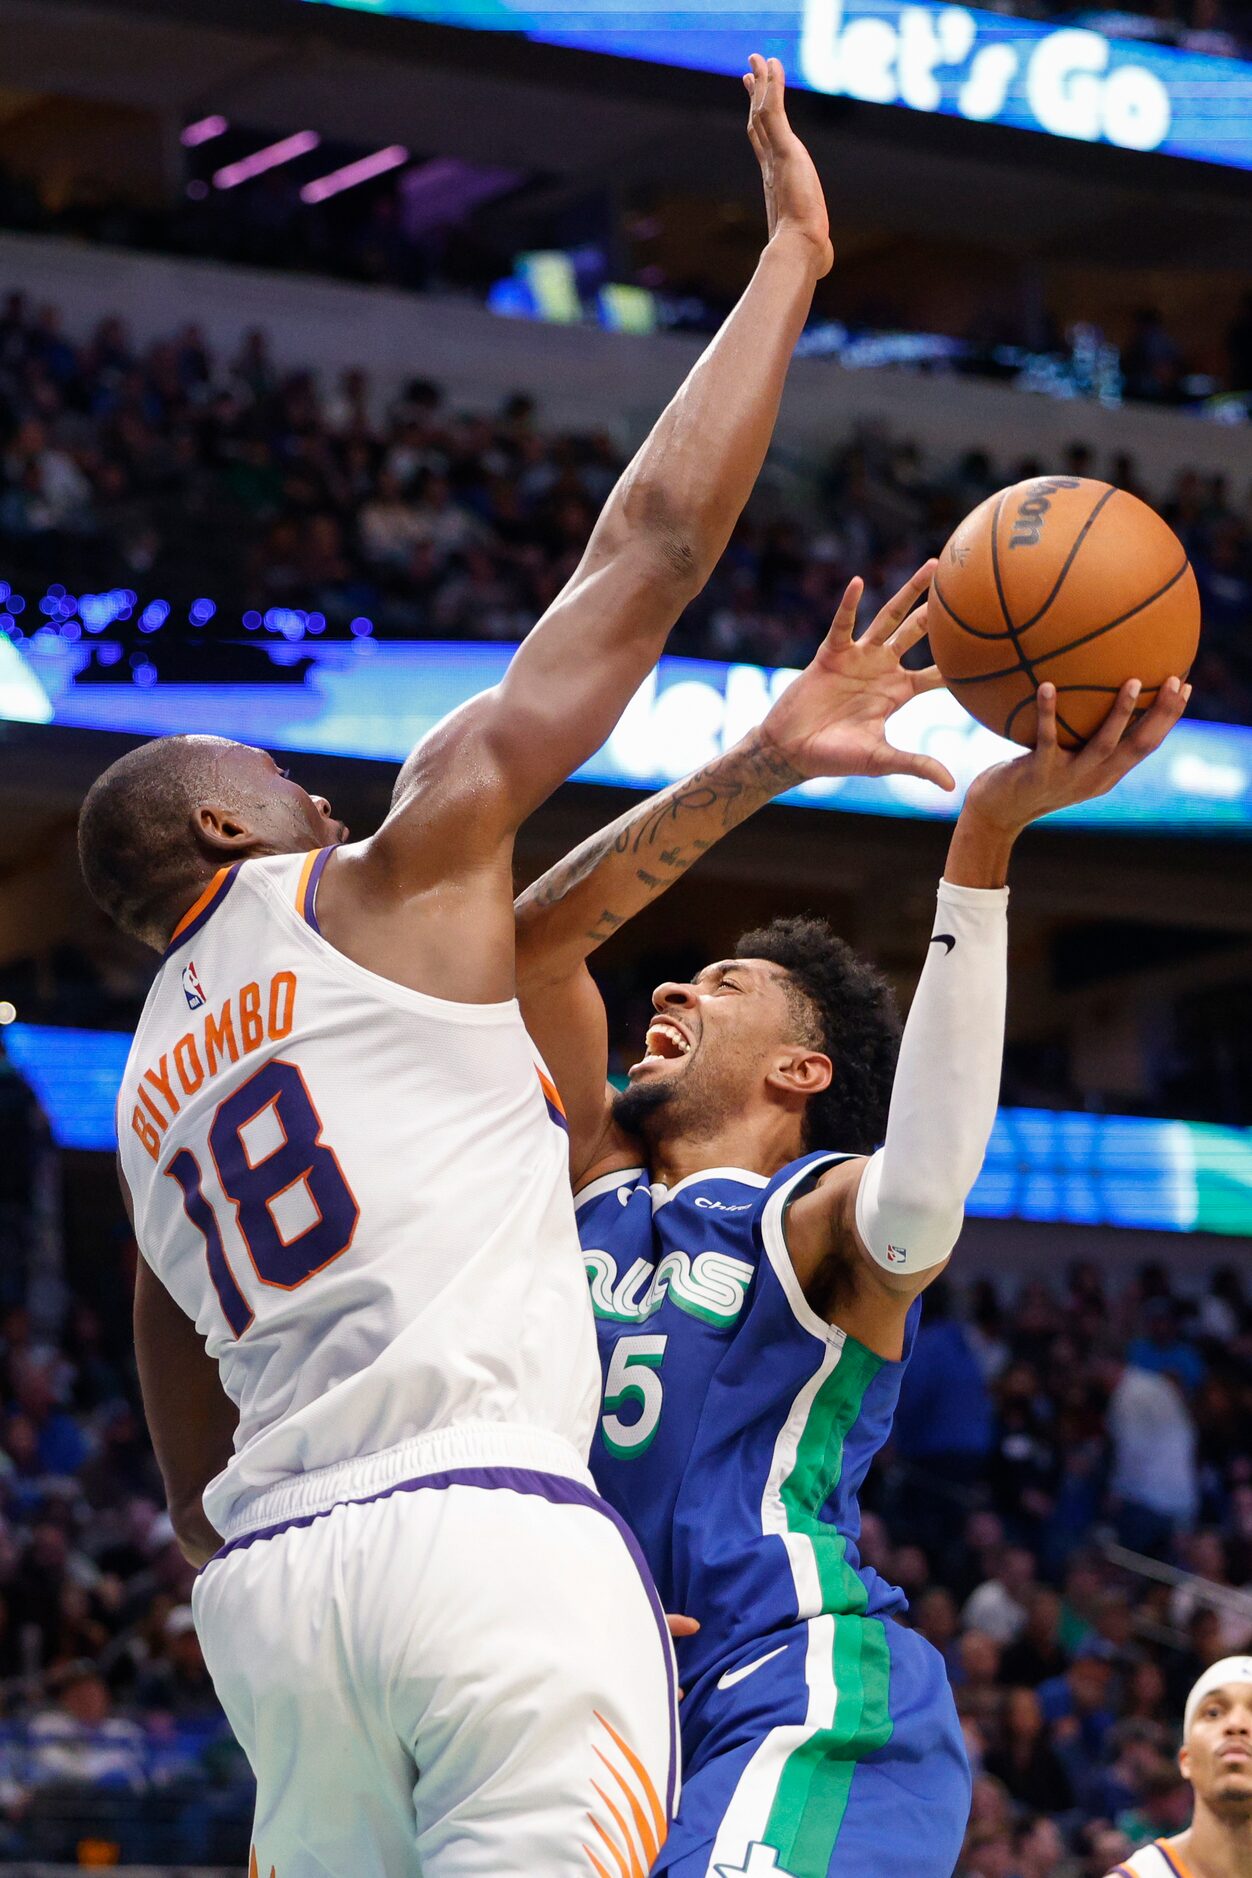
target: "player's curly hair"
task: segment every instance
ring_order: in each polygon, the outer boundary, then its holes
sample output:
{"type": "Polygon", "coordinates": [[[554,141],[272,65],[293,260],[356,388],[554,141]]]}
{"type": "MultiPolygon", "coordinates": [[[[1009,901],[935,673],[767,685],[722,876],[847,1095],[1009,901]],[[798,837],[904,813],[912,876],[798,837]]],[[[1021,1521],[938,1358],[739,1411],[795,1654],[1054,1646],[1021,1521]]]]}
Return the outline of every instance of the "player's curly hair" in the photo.
{"type": "Polygon", "coordinates": [[[820,1147],[859,1153],[872,1153],[884,1137],[901,1031],[900,1014],[888,983],[820,918],[801,916],[776,919],[766,926],[742,935],[735,948],[736,957],[765,959],[785,970],[800,1042],[829,1056],[835,1069],[831,1085],[808,1101],[804,1121],[804,1148],[820,1147]]]}

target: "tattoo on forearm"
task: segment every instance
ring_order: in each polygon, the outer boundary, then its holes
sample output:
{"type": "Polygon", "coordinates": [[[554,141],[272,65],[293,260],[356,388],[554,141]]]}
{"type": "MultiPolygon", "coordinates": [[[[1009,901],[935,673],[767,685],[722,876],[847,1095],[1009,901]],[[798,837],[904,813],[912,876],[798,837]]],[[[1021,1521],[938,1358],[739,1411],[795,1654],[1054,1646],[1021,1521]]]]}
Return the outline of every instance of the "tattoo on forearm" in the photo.
{"type": "MultiPolygon", "coordinates": [[[[756,735],[734,752],[717,760],[671,790],[631,810],[615,824],[591,838],[537,882],[523,898],[535,907],[554,907],[566,899],[613,854],[649,863],[633,867],[633,876],[653,897],[670,885],[720,837],[769,800],[802,782],[803,776],[778,752],[756,735]],[[709,837],[686,832],[683,825],[697,818],[703,823],[712,820],[715,830],[709,837]]],[[[604,906],[584,937],[595,945],[603,943],[637,907],[637,891],[625,912],[604,906]]]]}

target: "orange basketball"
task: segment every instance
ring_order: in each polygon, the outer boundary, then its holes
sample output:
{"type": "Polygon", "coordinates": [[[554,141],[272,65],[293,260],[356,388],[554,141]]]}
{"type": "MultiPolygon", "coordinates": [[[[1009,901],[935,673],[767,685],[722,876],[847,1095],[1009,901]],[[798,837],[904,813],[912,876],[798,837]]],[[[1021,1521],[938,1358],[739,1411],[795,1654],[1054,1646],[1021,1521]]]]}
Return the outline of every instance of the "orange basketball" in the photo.
{"type": "Polygon", "coordinates": [[[933,656],[954,695],[983,725],[1029,748],[1035,740],[1035,691],[1045,679],[1057,685],[1058,738],[1070,749],[1083,743],[1105,718],[1123,682],[1133,677],[1143,681],[1140,709],[1147,709],[1168,676],[1185,677],[1197,650],[1200,623],[1197,585],[1182,544],[1163,520],[1140,499],[1100,481],[1055,475],[1022,481],[987,499],[962,522],[944,547],[931,591],[927,625],[933,656]]]}

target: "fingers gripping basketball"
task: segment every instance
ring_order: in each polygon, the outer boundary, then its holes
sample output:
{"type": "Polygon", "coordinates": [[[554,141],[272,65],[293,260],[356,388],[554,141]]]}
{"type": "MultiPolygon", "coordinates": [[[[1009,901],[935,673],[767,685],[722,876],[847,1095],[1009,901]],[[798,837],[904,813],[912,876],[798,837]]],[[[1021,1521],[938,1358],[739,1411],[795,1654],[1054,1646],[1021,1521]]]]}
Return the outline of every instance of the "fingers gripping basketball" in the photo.
{"type": "Polygon", "coordinates": [[[1195,580],[1181,542],[1155,512],[1137,498],[1098,481],[1060,476],[1027,480],[990,497],[961,522],[942,552],[932,589],[928,631],[936,662],[955,695],[985,726],[1028,747],[1035,741],[1035,692],[1044,680],[1056,684],[1058,735],[1067,748],[1082,744],[1105,718],[1123,682],[1134,676],[1143,681],[1140,710],[1149,708],[1166,677],[1187,674],[1199,641],[1199,603],[1195,580]]]}

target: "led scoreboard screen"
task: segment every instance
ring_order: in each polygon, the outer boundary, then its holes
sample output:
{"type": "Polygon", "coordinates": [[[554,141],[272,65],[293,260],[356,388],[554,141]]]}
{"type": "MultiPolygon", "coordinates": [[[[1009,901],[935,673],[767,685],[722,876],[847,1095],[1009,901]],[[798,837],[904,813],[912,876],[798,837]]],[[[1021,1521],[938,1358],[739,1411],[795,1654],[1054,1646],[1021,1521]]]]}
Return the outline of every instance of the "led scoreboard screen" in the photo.
{"type": "Polygon", "coordinates": [[[1138,151],[1153,151],[1241,168],[1252,168],[1252,62],[1115,37],[1084,25],[1056,25],[933,0],[793,0],[785,6],[738,0],[714,6],[670,6],[662,0],[600,0],[599,4],[545,6],[519,0],[310,0],[386,16],[405,17],[461,27],[513,32],[539,42],[719,73],[740,74],[750,49],[782,57],[792,80],[810,90],[1138,151]]]}

